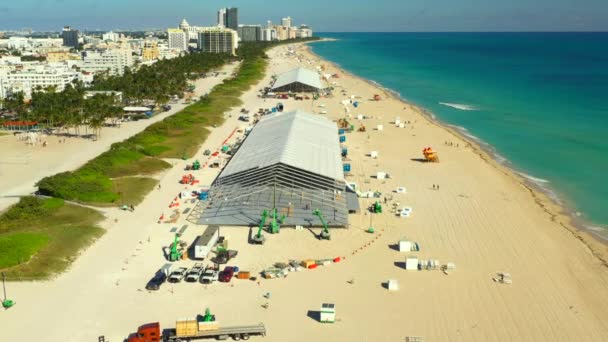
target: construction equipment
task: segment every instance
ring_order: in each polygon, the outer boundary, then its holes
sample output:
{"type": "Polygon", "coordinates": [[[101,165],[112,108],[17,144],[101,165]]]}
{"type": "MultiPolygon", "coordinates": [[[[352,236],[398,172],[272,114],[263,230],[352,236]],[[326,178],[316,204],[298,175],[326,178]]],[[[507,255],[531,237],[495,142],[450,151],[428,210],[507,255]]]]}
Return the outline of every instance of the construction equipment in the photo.
{"type": "Polygon", "coordinates": [[[286,216],[282,215],[279,219],[278,215],[278,211],[276,207],[275,207],[272,212],[271,216],[272,220],[270,223],[270,232],[273,234],[279,233],[280,229],[280,225],[284,223],[286,216]]]}
{"type": "Polygon", "coordinates": [[[428,148],[424,148],[422,152],[426,162],[439,162],[439,160],[437,152],[432,149],[431,147],[426,147],[428,148]]]}
{"type": "Polygon", "coordinates": [[[192,170],[199,170],[201,166],[199,161],[197,159],[192,165],[192,170]]]}
{"type": "Polygon", "coordinates": [[[179,239],[180,235],[176,232],[174,240],[170,247],[169,257],[169,261],[170,261],[174,262],[182,259],[182,256],[183,252],[180,247],[180,243],[179,239]]]}
{"type": "Polygon", "coordinates": [[[379,201],[377,201],[370,207],[370,211],[373,213],[382,213],[382,207],[379,201]]]}
{"type": "Polygon", "coordinates": [[[261,217],[260,222],[258,229],[257,234],[252,237],[252,241],[256,244],[264,244],[265,240],[265,236],[263,235],[262,234],[263,228],[266,222],[266,220],[268,216],[268,211],[264,210],[261,217]]]}
{"type": "Polygon", "coordinates": [[[319,238],[325,240],[329,240],[332,238],[331,237],[326,221],[325,221],[321,212],[318,208],[313,211],[313,215],[317,216],[320,220],[323,226],[323,229],[319,235],[319,238]]]}
{"type": "Polygon", "coordinates": [[[3,271],[2,275],[3,287],[4,294],[4,298],[2,302],[2,306],[6,309],[7,309],[15,305],[16,303],[15,301],[8,299],[6,295],[5,278],[5,274],[3,271]]]}
{"type": "Polygon", "coordinates": [[[361,124],[358,129],[358,132],[366,132],[366,127],[362,124],[361,124]]]}

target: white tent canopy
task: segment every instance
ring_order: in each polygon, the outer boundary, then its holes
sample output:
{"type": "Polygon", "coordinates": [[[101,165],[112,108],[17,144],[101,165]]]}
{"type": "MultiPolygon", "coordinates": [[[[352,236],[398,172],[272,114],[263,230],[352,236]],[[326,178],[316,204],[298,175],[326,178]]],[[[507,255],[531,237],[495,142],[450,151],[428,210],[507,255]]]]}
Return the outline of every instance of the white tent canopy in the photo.
{"type": "Polygon", "coordinates": [[[300,89],[303,90],[319,90],[323,88],[318,72],[303,68],[298,68],[279,75],[271,90],[279,91],[296,90],[300,89]]]}

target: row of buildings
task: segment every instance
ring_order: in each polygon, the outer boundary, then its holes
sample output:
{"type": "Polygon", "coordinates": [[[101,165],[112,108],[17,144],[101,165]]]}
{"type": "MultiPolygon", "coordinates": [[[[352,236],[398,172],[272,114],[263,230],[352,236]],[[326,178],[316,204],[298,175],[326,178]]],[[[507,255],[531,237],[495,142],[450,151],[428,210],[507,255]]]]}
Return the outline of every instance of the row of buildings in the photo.
{"type": "Polygon", "coordinates": [[[238,47],[239,41],[246,42],[283,40],[312,37],[313,33],[311,28],[306,25],[294,26],[291,17],[282,18],[280,26],[268,21],[265,26],[259,25],[245,25],[239,24],[237,8],[223,8],[218,11],[216,26],[208,27],[191,26],[184,18],[177,28],[170,28],[167,32],[169,48],[185,51],[191,49],[197,49],[203,52],[222,53],[234,53],[238,47]]]}
{"type": "Polygon", "coordinates": [[[61,92],[67,85],[78,80],[86,85],[93,81],[95,74],[106,73],[113,75],[122,75],[126,68],[132,68],[147,64],[151,64],[162,59],[170,59],[182,55],[184,51],[169,48],[166,40],[153,37],[134,39],[111,31],[98,36],[82,35],[76,30],[66,27],[61,33],[59,38],[37,38],[14,36],[4,39],[0,39],[0,50],[7,50],[12,53],[4,56],[0,55],[0,99],[5,98],[12,93],[22,92],[26,98],[30,98],[32,93],[37,89],[52,87],[61,92]],[[75,46],[81,49],[76,51],[75,46]]]}

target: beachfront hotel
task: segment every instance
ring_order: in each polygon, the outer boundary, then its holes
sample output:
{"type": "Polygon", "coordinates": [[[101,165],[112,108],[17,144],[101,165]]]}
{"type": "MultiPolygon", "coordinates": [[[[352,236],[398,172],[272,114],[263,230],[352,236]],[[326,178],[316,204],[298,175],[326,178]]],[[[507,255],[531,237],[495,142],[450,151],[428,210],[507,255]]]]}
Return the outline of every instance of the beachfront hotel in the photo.
{"type": "Polygon", "coordinates": [[[200,51],[212,53],[230,53],[235,55],[238,47],[238,39],[237,32],[231,29],[219,27],[208,27],[206,28],[201,28],[198,33],[198,47],[200,51]]]}
{"type": "Polygon", "coordinates": [[[188,51],[188,33],[181,29],[175,28],[171,28],[167,30],[168,38],[168,44],[169,48],[181,51],[188,51]]]}

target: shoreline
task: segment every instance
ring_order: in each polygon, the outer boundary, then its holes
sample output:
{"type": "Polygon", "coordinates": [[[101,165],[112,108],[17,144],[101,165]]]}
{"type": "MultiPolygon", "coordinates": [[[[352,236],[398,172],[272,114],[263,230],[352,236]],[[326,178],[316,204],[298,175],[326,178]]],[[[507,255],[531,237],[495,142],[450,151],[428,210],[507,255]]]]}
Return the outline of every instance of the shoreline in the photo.
{"type": "MultiPolygon", "coordinates": [[[[576,210],[569,208],[557,195],[552,189],[543,187],[525,176],[533,177],[516,168],[512,163],[505,159],[501,162],[495,148],[490,144],[480,139],[474,139],[459,131],[459,127],[441,120],[429,110],[405,98],[398,92],[384,86],[376,81],[367,79],[357,75],[347,70],[338,63],[328,60],[313,52],[307,42],[304,46],[306,52],[323,63],[330,65],[344,74],[381,90],[385,96],[417,109],[426,121],[465,141],[468,145],[482,160],[512,179],[528,190],[536,203],[541,208],[550,216],[551,220],[559,224],[587,247],[593,255],[599,259],[605,267],[608,267],[608,230],[601,231],[592,229],[594,223],[576,216],[576,210]]],[[[329,42],[338,40],[331,38],[323,38],[316,42],[329,42]]]]}

